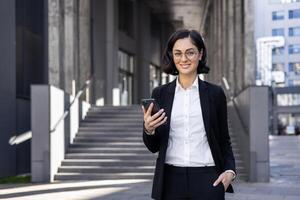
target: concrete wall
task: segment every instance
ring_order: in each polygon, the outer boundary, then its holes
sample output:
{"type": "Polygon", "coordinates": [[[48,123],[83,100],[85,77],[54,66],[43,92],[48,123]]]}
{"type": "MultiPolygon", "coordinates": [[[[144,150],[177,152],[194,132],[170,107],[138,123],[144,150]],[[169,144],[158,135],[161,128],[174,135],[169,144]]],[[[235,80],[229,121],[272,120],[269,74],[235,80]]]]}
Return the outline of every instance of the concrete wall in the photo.
{"type": "Polygon", "coordinates": [[[63,91],[53,86],[43,85],[35,85],[30,89],[32,90],[31,97],[31,124],[32,130],[31,153],[31,170],[32,182],[50,182],[54,180],[54,176],[57,172],[59,166],[64,157],[68,145],[72,143],[79,126],[79,122],[84,118],[90,105],[88,103],[76,101],[71,108],[69,117],[67,118],[57,125],[57,123],[75,97],[69,95],[63,91]]]}
{"type": "MultiPolygon", "coordinates": [[[[30,123],[31,116],[30,115],[30,100],[28,99],[20,99],[20,98],[16,100],[16,108],[17,106],[16,113],[16,135],[19,135],[28,131],[31,130],[30,123]]],[[[27,140],[17,145],[16,146],[17,151],[16,168],[16,173],[19,174],[29,173],[30,171],[30,154],[31,148],[30,150],[31,144],[31,140],[27,140]]]]}
{"type": "Polygon", "coordinates": [[[249,87],[238,95],[234,100],[235,108],[239,117],[241,123],[237,120],[233,121],[235,127],[242,125],[244,131],[240,132],[236,132],[236,136],[239,142],[243,148],[242,152],[246,161],[247,170],[249,173],[249,180],[255,182],[268,182],[270,173],[269,167],[269,112],[269,94],[268,87],[249,87]]]}
{"type": "Polygon", "coordinates": [[[2,75],[0,79],[0,146],[0,177],[6,176],[15,175],[16,171],[16,147],[8,145],[9,138],[16,134],[16,66],[16,49],[15,44],[16,40],[15,29],[15,0],[0,0],[0,26],[2,31],[0,33],[0,74],[2,75]]]}

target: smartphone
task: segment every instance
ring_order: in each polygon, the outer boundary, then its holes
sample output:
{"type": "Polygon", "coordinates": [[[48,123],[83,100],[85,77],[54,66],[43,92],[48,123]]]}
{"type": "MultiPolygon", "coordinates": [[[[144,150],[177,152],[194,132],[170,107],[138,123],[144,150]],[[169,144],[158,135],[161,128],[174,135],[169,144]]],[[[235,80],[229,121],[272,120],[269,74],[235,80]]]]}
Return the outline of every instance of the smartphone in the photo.
{"type": "Polygon", "coordinates": [[[151,98],[147,99],[142,99],[142,104],[144,107],[146,111],[147,111],[147,110],[151,103],[153,103],[153,107],[152,109],[151,116],[158,112],[160,109],[159,105],[158,104],[155,100],[154,98],[151,98]]]}

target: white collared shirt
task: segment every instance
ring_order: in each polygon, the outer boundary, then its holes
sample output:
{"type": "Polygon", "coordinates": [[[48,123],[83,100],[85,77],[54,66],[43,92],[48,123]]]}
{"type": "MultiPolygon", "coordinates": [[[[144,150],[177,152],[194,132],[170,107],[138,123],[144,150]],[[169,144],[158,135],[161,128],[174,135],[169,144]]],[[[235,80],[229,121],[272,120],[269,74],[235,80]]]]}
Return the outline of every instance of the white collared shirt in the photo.
{"type": "Polygon", "coordinates": [[[175,166],[190,167],[215,166],[211,151],[208,143],[202,115],[202,111],[200,103],[200,99],[198,87],[198,76],[195,80],[192,85],[192,86],[186,89],[182,88],[177,78],[171,117],[169,138],[167,150],[165,163],[170,164],[175,166]]]}

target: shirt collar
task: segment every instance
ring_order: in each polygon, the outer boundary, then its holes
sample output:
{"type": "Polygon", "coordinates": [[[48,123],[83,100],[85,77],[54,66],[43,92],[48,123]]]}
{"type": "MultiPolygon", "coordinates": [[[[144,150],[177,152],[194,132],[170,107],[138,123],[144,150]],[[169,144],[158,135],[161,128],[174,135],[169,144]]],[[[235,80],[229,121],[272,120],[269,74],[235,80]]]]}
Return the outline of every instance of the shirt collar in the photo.
{"type": "MultiPolygon", "coordinates": [[[[199,88],[198,83],[198,76],[197,76],[191,86],[188,88],[186,89],[197,89],[198,91],[198,86],[199,88]]],[[[177,76],[176,83],[176,87],[175,91],[179,91],[180,90],[184,91],[184,89],[179,82],[179,78],[177,76]]]]}

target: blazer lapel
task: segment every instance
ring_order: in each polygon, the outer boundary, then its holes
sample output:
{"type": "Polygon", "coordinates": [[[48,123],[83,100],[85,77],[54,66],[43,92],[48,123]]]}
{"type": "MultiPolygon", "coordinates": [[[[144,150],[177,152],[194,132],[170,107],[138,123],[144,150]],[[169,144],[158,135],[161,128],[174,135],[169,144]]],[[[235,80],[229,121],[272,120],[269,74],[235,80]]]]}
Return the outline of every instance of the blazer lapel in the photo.
{"type": "Polygon", "coordinates": [[[166,89],[167,89],[167,95],[165,95],[164,103],[165,105],[165,111],[167,118],[166,130],[168,135],[169,135],[170,126],[171,114],[173,103],[175,91],[176,85],[176,79],[171,82],[166,89]]]}
{"type": "Polygon", "coordinates": [[[202,112],[203,119],[206,133],[208,136],[210,133],[209,129],[210,125],[210,120],[209,122],[210,116],[210,104],[208,90],[207,90],[208,88],[205,82],[198,78],[199,93],[200,101],[202,112]]]}

